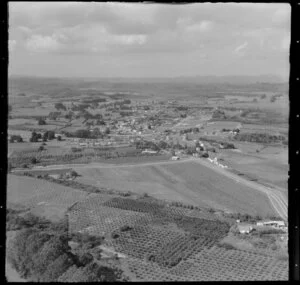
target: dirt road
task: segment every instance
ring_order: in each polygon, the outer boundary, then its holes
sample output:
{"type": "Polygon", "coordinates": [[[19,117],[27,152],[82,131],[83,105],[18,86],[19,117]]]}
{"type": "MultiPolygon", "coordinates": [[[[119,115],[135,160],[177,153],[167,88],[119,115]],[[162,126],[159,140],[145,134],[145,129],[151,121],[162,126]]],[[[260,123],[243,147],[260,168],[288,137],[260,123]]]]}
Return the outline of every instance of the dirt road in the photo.
{"type": "Polygon", "coordinates": [[[268,197],[273,207],[280,217],[281,217],[286,220],[287,220],[287,206],[288,204],[286,198],[283,193],[284,189],[277,187],[273,189],[269,188],[258,183],[253,182],[239,176],[219,167],[213,164],[208,161],[201,159],[195,159],[194,161],[201,164],[202,165],[208,167],[217,172],[228,177],[228,178],[232,179],[236,181],[236,183],[241,183],[251,188],[262,192],[266,194],[268,197]]]}

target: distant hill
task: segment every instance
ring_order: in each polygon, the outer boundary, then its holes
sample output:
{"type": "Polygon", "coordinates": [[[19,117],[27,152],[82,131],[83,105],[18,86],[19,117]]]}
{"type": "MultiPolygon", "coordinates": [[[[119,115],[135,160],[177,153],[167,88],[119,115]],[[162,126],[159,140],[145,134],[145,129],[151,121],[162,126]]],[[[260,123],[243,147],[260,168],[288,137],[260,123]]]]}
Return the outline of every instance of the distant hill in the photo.
{"type": "Polygon", "coordinates": [[[73,77],[57,78],[35,77],[14,75],[10,76],[10,79],[29,79],[36,80],[43,79],[49,82],[57,80],[57,81],[70,80],[74,79],[76,80],[80,79],[86,82],[96,82],[94,81],[103,82],[103,81],[110,82],[125,82],[129,83],[134,82],[163,82],[167,83],[176,81],[177,82],[183,83],[210,84],[244,84],[267,83],[288,83],[288,78],[283,78],[277,75],[267,74],[269,75],[260,75],[250,76],[240,75],[218,76],[211,75],[205,76],[184,76],[164,78],[128,78],[124,77],[122,78],[118,77],[112,78],[75,78],[73,77]]]}

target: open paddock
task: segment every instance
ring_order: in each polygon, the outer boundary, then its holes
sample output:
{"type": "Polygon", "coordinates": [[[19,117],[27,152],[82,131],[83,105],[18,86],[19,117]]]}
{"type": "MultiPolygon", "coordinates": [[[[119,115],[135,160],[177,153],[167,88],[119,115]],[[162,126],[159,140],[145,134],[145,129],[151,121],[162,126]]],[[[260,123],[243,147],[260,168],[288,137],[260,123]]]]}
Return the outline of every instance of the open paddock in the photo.
{"type": "Polygon", "coordinates": [[[7,175],[7,202],[15,204],[20,204],[32,209],[37,213],[52,219],[57,219],[62,217],[70,206],[79,201],[84,199],[88,196],[87,192],[82,191],[59,185],[50,182],[29,177],[12,175],[7,175]]]}
{"type": "Polygon", "coordinates": [[[282,188],[287,189],[288,172],[289,167],[288,164],[288,149],[280,147],[269,147],[262,149],[260,153],[256,153],[254,149],[261,149],[262,147],[250,149],[245,146],[243,148],[239,145],[242,150],[242,154],[236,151],[228,150],[223,150],[221,155],[225,162],[225,164],[234,169],[238,169],[240,172],[251,175],[258,178],[259,180],[267,182],[278,186],[282,188]],[[245,148],[248,148],[248,155],[244,155],[246,154],[245,148]]]}
{"type": "MultiPolygon", "coordinates": [[[[54,110],[50,108],[49,107],[46,111],[45,108],[35,107],[28,108],[27,106],[23,108],[18,108],[14,111],[13,111],[12,115],[17,116],[25,116],[25,117],[29,115],[32,116],[43,116],[43,117],[48,115],[49,113],[50,112],[54,110]]],[[[35,106],[38,103],[34,103],[35,106]]]]}
{"type": "Polygon", "coordinates": [[[262,193],[242,185],[195,162],[184,162],[180,163],[173,163],[169,165],[160,165],[132,166],[112,167],[94,168],[76,167],[76,171],[81,175],[77,180],[81,183],[112,188],[140,193],[148,193],[157,198],[183,202],[199,206],[210,207],[235,212],[246,213],[265,216],[274,214],[272,207],[267,197],[262,193]]]}
{"type": "Polygon", "coordinates": [[[33,125],[37,124],[37,120],[31,119],[25,119],[18,118],[14,119],[9,119],[8,124],[9,126],[24,125],[33,125]]]}

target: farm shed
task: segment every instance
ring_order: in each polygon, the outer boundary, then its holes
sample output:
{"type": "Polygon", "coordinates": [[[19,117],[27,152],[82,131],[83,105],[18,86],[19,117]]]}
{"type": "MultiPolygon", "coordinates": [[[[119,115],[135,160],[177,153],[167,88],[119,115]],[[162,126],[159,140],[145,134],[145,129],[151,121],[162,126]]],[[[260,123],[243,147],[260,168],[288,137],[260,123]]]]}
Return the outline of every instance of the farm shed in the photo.
{"type": "Polygon", "coordinates": [[[170,159],[174,160],[178,160],[181,159],[177,156],[174,156],[170,159]]]}
{"type": "Polygon", "coordinates": [[[246,232],[246,234],[250,233],[253,229],[253,227],[251,225],[247,224],[238,224],[238,229],[241,234],[245,234],[246,232]]]}
{"type": "Polygon", "coordinates": [[[285,225],[284,221],[263,221],[265,222],[261,221],[263,222],[257,222],[257,226],[269,226],[278,228],[282,228],[286,226],[285,225]]]}

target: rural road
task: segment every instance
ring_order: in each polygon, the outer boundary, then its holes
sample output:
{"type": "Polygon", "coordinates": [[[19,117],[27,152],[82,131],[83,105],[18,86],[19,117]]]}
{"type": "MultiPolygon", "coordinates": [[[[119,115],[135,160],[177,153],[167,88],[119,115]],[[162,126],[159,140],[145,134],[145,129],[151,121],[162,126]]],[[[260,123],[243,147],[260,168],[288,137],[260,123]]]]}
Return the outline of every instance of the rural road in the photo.
{"type": "MultiPolygon", "coordinates": [[[[100,163],[78,164],[55,165],[51,165],[44,167],[35,167],[31,169],[26,169],[26,171],[43,170],[52,170],[65,169],[74,168],[72,169],[81,168],[124,168],[140,166],[163,165],[183,163],[191,161],[198,163],[204,166],[209,168],[214,171],[231,179],[236,181],[236,183],[240,183],[253,189],[264,193],[269,199],[273,207],[277,214],[285,220],[287,220],[287,207],[288,203],[286,198],[283,192],[287,190],[278,187],[274,188],[270,188],[255,182],[250,181],[235,174],[227,170],[221,168],[209,162],[208,160],[191,157],[183,158],[177,161],[167,160],[169,161],[162,161],[141,163],[129,164],[114,164],[100,163]]],[[[15,170],[12,172],[25,171],[23,170],[15,170]]]]}
{"type": "Polygon", "coordinates": [[[79,164],[71,164],[53,165],[49,165],[44,167],[40,166],[34,167],[30,169],[26,169],[14,170],[11,172],[26,171],[47,170],[51,170],[75,168],[96,168],[94,167],[103,168],[110,168],[123,167],[125,168],[130,167],[143,166],[160,165],[176,163],[176,164],[194,160],[194,158],[182,158],[181,160],[175,161],[170,160],[140,163],[130,164],[119,164],[99,163],[79,164]]]}
{"type": "Polygon", "coordinates": [[[194,161],[215,171],[225,176],[234,180],[238,183],[240,183],[258,191],[265,193],[269,199],[274,209],[280,217],[281,217],[285,220],[287,220],[287,207],[288,203],[282,191],[287,191],[281,188],[277,187],[276,188],[276,189],[269,188],[258,183],[253,182],[239,176],[217,166],[205,160],[201,159],[194,159],[194,161]]]}

